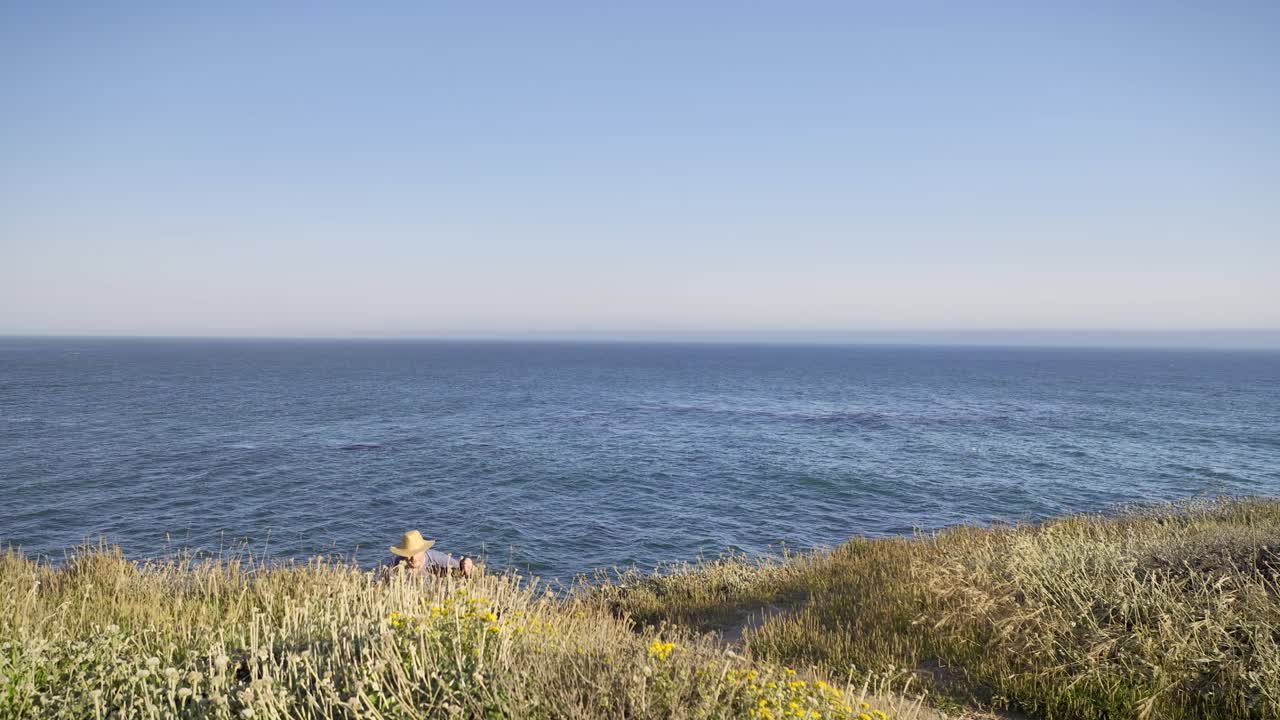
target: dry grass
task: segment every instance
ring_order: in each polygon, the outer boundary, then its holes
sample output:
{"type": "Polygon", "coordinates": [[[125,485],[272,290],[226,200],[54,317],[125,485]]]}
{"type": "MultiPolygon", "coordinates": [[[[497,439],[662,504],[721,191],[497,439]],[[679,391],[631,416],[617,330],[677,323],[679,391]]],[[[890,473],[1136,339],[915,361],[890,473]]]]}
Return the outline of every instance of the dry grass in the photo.
{"type": "Polygon", "coordinates": [[[732,555],[651,575],[623,573],[560,598],[511,576],[386,582],[347,564],[327,562],[265,567],[242,561],[198,561],[182,557],[137,566],[110,548],[83,548],[59,568],[12,553],[0,554],[0,718],[206,717],[211,718],[583,718],[858,717],[936,718],[902,698],[903,682],[929,688],[936,705],[977,718],[975,708],[1014,709],[1038,718],[1280,719],[1280,501],[1234,500],[994,529],[958,528],[915,538],[852,541],[834,550],[760,561],[732,555]],[[740,648],[719,642],[704,631],[743,635],[740,648]]]}
{"type": "Polygon", "coordinates": [[[950,705],[1015,709],[1042,718],[1280,719],[1280,501],[1252,499],[1193,504],[1100,516],[1069,517],[1039,525],[989,529],[959,528],[910,539],[854,540],[832,551],[761,565],[754,581],[752,564],[735,557],[707,566],[678,568],[666,578],[625,577],[594,595],[602,604],[653,624],[668,620],[714,630],[735,612],[781,604],[791,610],[768,617],[744,639],[756,656],[793,664],[817,664],[832,672],[911,672],[950,705]]]}
{"type": "Polygon", "coordinates": [[[862,707],[866,687],[846,685],[845,679],[753,661],[705,638],[671,626],[635,633],[632,623],[589,601],[555,597],[513,577],[384,581],[349,565],[318,560],[307,564],[263,567],[240,561],[198,561],[182,557],[137,566],[110,548],[81,548],[62,568],[34,562],[12,551],[0,555],[0,718],[726,718],[730,717],[929,718],[908,701],[887,695],[878,706],[862,707]]]}

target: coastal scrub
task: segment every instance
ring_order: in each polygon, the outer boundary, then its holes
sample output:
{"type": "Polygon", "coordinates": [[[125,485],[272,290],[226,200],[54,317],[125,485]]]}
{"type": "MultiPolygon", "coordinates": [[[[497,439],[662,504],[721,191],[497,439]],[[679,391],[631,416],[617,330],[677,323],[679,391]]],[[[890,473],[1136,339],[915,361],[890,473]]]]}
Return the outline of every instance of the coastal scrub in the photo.
{"type": "Polygon", "coordinates": [[[826,675],[751,660],[705,637],[672,626],[635,633],[631,621],[582,600],[559,598],[511,575],[470,580],[396,577],[389,580],[347,564],[323,560],[271,566],[185,557],[135,564],[112,548],[79,548],[60,568],[9,551],[0,555],[0,717],[5,718],[572,718],[874,718],[923,718],[927,714],[903,698],[881,698],[872,708],[861,689],[826,675]]]}
{"type": "Polygon", "coordinates": [[[675,622],[690,628],[728,633],[736,625],[754,656],[778,663],[821,666],[833,673],[907,672],[947,703],[1019,710],[1031,717],[1094,720],[1280,719],[1280,500],[1240,498],[1063,518],[1042,523],[988,528],[958,527],[908,538],[855,539],[833,550],[759,562],[731,556],[701,565],[680,565],[653,577],[629,573],[583,591],[582,595],[652,628],[675,622]]]}

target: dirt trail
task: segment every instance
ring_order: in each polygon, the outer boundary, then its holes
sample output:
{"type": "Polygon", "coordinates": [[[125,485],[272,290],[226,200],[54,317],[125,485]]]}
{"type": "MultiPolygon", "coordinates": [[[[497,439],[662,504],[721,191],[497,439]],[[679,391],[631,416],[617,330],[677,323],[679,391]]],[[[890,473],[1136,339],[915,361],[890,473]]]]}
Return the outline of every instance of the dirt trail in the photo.
{"type": "Polygon", "coordinates": [[[798,604],[786,604],[771,603],[741,609],[722,626],[717,632],[722,640],[731,645],[742,647],[744,634],[757,630],[770,619],[785,614],[798,607],[798,604]]]}

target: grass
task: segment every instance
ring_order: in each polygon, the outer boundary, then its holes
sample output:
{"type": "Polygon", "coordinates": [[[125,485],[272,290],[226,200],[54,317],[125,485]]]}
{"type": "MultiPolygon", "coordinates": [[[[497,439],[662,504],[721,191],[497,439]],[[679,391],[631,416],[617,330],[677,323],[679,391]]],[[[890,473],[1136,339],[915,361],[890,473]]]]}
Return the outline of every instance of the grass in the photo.
{"type": "Polygon", "coordinates": [[[866,697],[866,685],[846,685],[847,677],[754,661],[708,637],[671,625],[636,631],[636,623],[591,600],[554,596],[513,576],[486,576],[475,580],[382,578],[348,564],[319,560],[301,564],[265,566],[239,560],[213,561],[182,556],[136,565],[108,546],[79,548],[60,568],[9,551],[0,555],[0,718],[819,718],[927,720],[933,715],[900,696],[866,697]]]}
{"type": "Polygon", "coordinates": [[[583,592],[582,597],[653,627],[672,622],[696,630],[722,630],[745,624],[744,643],[754,656],[768,662],[818,666],[834,673],[908,672],[950,705],[1013,709],[1037,718],[1110,719],[1280,718],[1280,500],[1240,499],[1059,519],[1042,524],[985,529],[961,527],[912,538],[853,540],[833,550],[756,563],[733,555],[709,563],[674,567],[659,576],[621,575],[583,592]]]}
{"type": "Polygon", "coordinates": [[[990,528],[959,527],[909,538],[855,539],[833,550],[755,560],[733,555],[645,574],[598,576],[567,595],[555,595],[512,575],[475,579],[386,580],[346,563],[329,561],[267,566],[239,560],[197,560],[183,555],[137,565],[106,546],[81,548],[58,568],[11,551],[0,554],[0,718],[758,718],[935,719],[939,708],[1012,710],[1043,719],[1280,719],[1280,501],[1247,498],[1059,519],[1041,524],[990,528]],[[933,710],[886,690],[904,683],[929,690],[933,710]]]}

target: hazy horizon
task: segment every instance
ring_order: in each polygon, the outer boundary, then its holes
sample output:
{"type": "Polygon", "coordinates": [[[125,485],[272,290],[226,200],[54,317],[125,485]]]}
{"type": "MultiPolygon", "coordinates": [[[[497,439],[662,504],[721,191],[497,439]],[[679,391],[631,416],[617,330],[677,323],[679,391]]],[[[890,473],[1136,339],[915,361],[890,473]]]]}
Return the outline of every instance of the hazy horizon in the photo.
{"type": "Polygon", "coordinates": [[[55,333],[0,333],[0,339],[36,339],[177,340],[314,341],[461,342],[604,343],[822,345],[986,346],[1059,348],[1280,350],[1280,329],[1155,331],[1127,330],[990,330],[903,329],[890,331],[768,332],[678,332],[504,333],[369,335],[215,335],[104,333],[59,334],[55,333]]]}
{"type": "Polygon", "coordinates": [[[529,335],[742,335],[980,331],[1004,327],[1024,332],[1177,332],[1280,328],[1280,83],[1280,5],[1249,2],[1043,6],[925,2],[906,7],[819,3],[801,8],[659,3],[636,7],[310,7],[304,12],[235,1],[200,7],[150,2],[9,4],[0,13],[0,333],[280,336],[529,335]]]}

